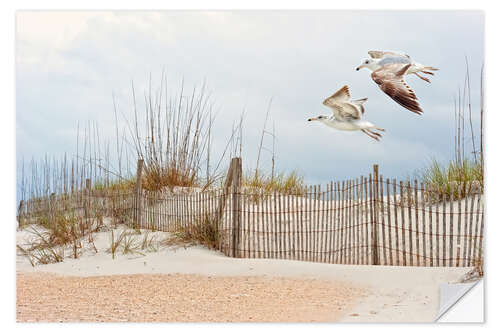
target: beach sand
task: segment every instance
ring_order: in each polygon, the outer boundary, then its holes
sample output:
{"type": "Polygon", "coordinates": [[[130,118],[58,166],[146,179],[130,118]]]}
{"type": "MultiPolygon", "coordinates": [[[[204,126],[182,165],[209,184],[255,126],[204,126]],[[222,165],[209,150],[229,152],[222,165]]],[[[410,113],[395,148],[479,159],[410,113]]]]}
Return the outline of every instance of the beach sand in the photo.
{"type": "MultiPolygon", "coordinates": [[[[439,284],[456,282],[472,268],[462,267],[412,267],[326,264],[292,260],[231,258],[199,246],[183,247],[163,247],[159,251],[130,255],[117,254],[115,260],[106,250],[110,244],[110,231],[95,234],[97,253],[89,248],[85,249],[77,260],[70,258],[71,250],[66,252],[68,256],[63,262],[32,267],[24,256],[17,255],[17,321],[124,321],[225,322],[229,321],[246,322],[278,321],[283,322],[433,322],[439,312],[439,284]]],[[[25,245],[29,232],[17,231],[17,243],[25,245]]],[[[154,232],[160,237],[168,237],[168,233],[154,232]]]]}
{"type": "Polygon", "coordinates": [[[352,306],[358,299],[367,295],[365,290],[344,283],[313,279],[298,279],[271,277],[216,277],[187,274],[145,274],[85,277],[62,276],[49,273],[20,273],[17,277],[17,320],[21,322],[152,322],[329,322],[338,321],[352,306]]]}

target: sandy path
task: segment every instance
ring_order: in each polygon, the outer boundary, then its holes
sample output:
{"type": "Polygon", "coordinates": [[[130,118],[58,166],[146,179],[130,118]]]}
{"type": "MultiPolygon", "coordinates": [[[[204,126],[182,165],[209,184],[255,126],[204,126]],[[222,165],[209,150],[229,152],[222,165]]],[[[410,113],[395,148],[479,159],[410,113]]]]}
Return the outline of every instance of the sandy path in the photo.
{"type": "Polygon", "coordinates": [[[17,322],[42,322],[111,322],[122,321],[145,322],[330,322],[339,320],[355,303],[369,294],[369,290],[353,287],[346,283],[314,279],[299,279],[272,277],[243,276],[237,277],[215,277],[187,274],[146,274],[88,277],[63,276],[49,273],[17,273],[17,322]]]}

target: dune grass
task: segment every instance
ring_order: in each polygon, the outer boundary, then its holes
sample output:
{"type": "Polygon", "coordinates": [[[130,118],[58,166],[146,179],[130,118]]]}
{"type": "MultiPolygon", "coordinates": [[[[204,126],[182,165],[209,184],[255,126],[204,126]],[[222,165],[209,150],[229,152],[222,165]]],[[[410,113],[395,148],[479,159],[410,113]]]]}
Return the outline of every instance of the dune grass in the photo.
{"type": "Polygon", "coordinates": [[[146,252],[158,252],[164,244],[165,240],[158,236],[156,233],[149,230],[143,231],[136,229],[127,229],[120,231],[115,238],[115,231],[112,228],[110,238],[110,246],[107,250],[107,252],[112,254],[113,260],[119,252],[123,255],[136,254],[144,256],[146,252]]]}
{"type": "Polygon", "coordinates": [[[242,186],[252,188],[256,188],[262,190],[266,193],[279,192],[283,194],[302,194],[306,189],[304,178],[295,171],[287,173],[285,172],[281,172],[274,176],[261,172],[247,172],[242,181],[242,186]]]}
{"type": "Polygon", "coordinates": [[[101,181],[98,181],[94,184],[92,189],[95,191],[105,191],[105,190],[113,192],[126,192],[135,189],[136,183],[136,178],[134,177],[129,177],[131,178],[116,179],[112,180],[107,184],[101,181]]]}
{"type": "Polygon", "coordinates": [[[63,261],[65,256],[64,251],[65,247],[71,245],[73,258],[78,258],[82,248],[82,243],[85,238],[97,253],[97,250],[93,242],[93,234],[101,230],[103,226],[102,219],[85,220],[84,218],[73,213],[67,213],[55,212],[52,216],[48,214],[40,216],[36,219],[36,223],[26,230],[34,236],[29,244],[25,248],[17,244],[17,248],[21,254],[27,257],[32,265],[39,264],[44,264],[63,261]],[[43,228],[36,227],[37,224],[43,228]]]}
{"type": "Polygon", "coordinates": [[[466,57],[466,72],[465,81],[463,87],[458,89],[458,93],[455,97],[454,110],[454,129],[453,142],[454,146],[453,159],[447,163],[439,163],[436,159],[432,159],[430,163],[425,167],[417,172],[418,177],[431,189],[432,193],[429,193],[429,200],[434,201],[461,199],[467,194],[476,193],[484,193],[484,129],[483,124],[484,116],[483,71],[481,68],[480,83],[480,96],[478,114],[479,112],[479,124],[474,123],[473,111],[471,99],[471,94],[469,68],[468,61],[466,57]]]}
{"type": "Polygon", "coordinates": [[[474,193],[475,194],[484,192],[484,174],[482,164],[469,159],[465,159],[461,162],[451,161],[447,164],[443,164],[434,159],[429,165],[418,172],[420,180],[431,190],[428,194],[428,200],[435,201],[454,199],[462,199],[466,195],[474,193]]]}
{"type": "Polygon", "coordinates": [[[56,249],[57,248],[42,248],[28,249],[24,248],[17,244],[18,251],[28,259],[30,263],[33,267],[36,265],[53,263],[62,262],[64,259],[64,249],[60,248],[56,249]]]}
{"type": "Polygon", "coordinates": [[[160,248],[161,244],[161,241],[155,233],[148,230],[144,233],[144,234],[141,241],[140,242],[140,246],[139,246],[141,251],[152,252],[158,252],[160,248]]]}
{"type": "Polygon", "coordinates": [[[181,226],[173,232],[171,237],[165,241],[165,245],[169,246],[182,244],[183,245],[202,245],[210,249],[218,249],[222,241],[222,237],[216,222],[214,218],[208,215],[202,217],[195,223],[188,227],[181,226]]]}

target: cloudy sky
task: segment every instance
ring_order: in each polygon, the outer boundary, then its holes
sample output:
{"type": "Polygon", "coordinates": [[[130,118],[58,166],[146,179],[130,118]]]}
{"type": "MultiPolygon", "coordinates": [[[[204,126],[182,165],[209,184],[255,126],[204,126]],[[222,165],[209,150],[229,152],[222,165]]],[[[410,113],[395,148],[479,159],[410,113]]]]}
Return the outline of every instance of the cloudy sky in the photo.
{"type": "MultiPolygon", "coordinates": [[[[114,139],[113,93],[121,113],[128,114],[132,111],[131,80],[139,92],[146,88],[152,75],[153,86],[159,84],[160,74],[164,69],[172,92],[177,92],[183,79],[187,92],[205,80],[218,113],[215,135],[216,153],[221,151],[234,123],[245,108],[243,160],[246,169],[254,167],[267,104],[273,98],[270,124],[275,123],[277,139],[277,165],[280,170],[298,170],[310,184],[366,175],[377,162],[383,174],[392,177],[405,177],[425,165],[433,157],[445,161],[451,157],[453,146],[453,99],[465,77],[465,56],[469,59],[473,110],[477,111],[480,90],[479,79],[483,58],[483,13],[478,11],[239,11],[204,12],[200,11],[114,12],[17,12],[16,23],[16,148],[18,161],[44,155],[59,156],[76,153],[77,123],[97,121],[102,136],[114,139]],[[416,77],[406,79],[419,98],[425,114],[418,116],[405,110],[380,91],[366,70],[356,72],[355,67],[368,57],[367,50],[402,50],[421,63],[440,68],[430,85],[416,77]],[[365,118],[387,130],[381,142],[376,142],[359,132],[339,132],[317,123],[307,123],[307,118],[331,112],[320,103],[344,84],[349,84],[353,99],[367,97],[365,118]]],[[[265,151],[263,166],[269,167],[270,155],[265,151]]],[[[271,140],[267,137],[265,145],[270,148],[271,140]]]]}

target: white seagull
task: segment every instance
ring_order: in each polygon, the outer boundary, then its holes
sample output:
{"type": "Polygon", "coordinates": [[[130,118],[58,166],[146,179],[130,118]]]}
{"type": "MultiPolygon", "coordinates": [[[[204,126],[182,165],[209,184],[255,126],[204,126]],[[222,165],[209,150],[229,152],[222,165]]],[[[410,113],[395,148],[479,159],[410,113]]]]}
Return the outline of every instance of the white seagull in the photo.
{"type": "Polygon", "coordinates": [[[374,82],[378,84],[379,88],[399,104],[409,110],[418,114],[422,114],[423,110],[419,107],[418,99],[413,91],[404,80],[403,75],[414,74],[426,82],[430,83],[429,79],[419,74],[419,72],[430,75],[434,75],[433,71],[439,70],[431,66],[427,66],[414,62],[407,54],[389,51],[368,51],[371,58],[364,61],[361,65],[355,69],[359,71],[362,68],[366,68],[372,71],[372,78],[374,82]]]}
{"type": "Polygon", "coordinates": [[[367,98],[356,100],[351,100],[348,86],[346,85],[331,96],[327,98],[323,101],[323,105],[330,107],[333,111],[333,116],[327,116],[321,115],[317,117],[308,119],[308,121],[319,121],[328,126],[339,130],[350,131],[360,130],[378,142],[382,135],[372,130],[386,131],[385,130],[377,127],[371,123],[362,119],[365,110],[362,104],[367,101],[367,98]]]}

